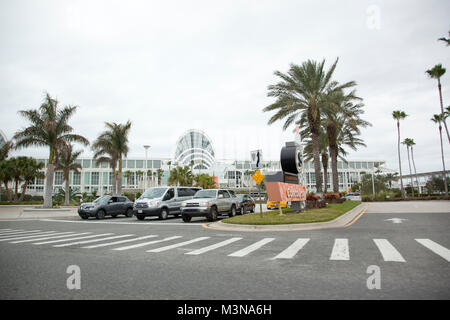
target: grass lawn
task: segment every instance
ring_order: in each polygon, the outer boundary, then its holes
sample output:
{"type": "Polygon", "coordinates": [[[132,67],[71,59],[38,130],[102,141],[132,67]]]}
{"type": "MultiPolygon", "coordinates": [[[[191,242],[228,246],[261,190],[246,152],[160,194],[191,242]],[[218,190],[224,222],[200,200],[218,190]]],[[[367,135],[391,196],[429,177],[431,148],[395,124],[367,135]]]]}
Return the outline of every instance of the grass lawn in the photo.
{"type": "MultiPolygon", "coordinates": [[[[279,216],[279,210],[277,209],[273,211],[263,212],[263,217],[261,218],[256,206],[255,213],[236,216],[232,218],[227,218],[222,220],[223,223],[238,224],[261,225],[293,224],[295,224],[322,222],[331,221],[362,203],[358,201],[347,201],[341,204],[327,204],[327,208],[315,209],[309,209],[297,214],[288,214],[283,216],[279,216]]],[[[283,213],[291,212],[291,208],[283,209],[283,213]]]]}

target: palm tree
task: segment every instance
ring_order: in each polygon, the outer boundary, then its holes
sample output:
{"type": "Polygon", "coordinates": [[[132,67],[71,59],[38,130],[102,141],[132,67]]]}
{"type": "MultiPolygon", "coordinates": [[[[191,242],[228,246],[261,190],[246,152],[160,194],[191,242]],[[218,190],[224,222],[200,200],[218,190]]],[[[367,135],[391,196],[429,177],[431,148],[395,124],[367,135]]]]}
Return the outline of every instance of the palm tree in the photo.
{"type": "Polygon", "coordinates": [[[110,135],[102,134],[92,143],[92,149],[94,152],[93,158],[95,159],[97,164],[102,163],[108,163],[112,169],[113,173],[113,181],[111,182],[112,188],[112,194],[117,194],[117,172],[118,154],[116,150],[114,150],[113,143],[110,135]]]}
{"type": "Polygon", "coordinates": [[[397,178],[398,173],[396,172],[394,173],[389,173],[385,174],[384,179],[389,185],[389,188],[392,189],[392,182],[398,180],[398,176],[397,178]]]}
{"type": "Polygon", "coordinates": [[[123,157],[127,155],[129,150],[128,141],[128,135],[131,128],[131,122],[127,121],[125,124],[121,124],[105,122],[107,129],[99,135],[96,141],[99,141],[99,149],[95,148],[98,152],[103,151],[98,155],[109,155],[108,159],[113,169],[113,177],[115,172],[116,172],[115,181],[113,184],[113,190],[115,189],[118,194],[122,194],[122,179],[123,157]],[[115,170],[118,161],[118,171],[115,170]]]}
{"type": "Polygon", "coordinates": [[[414,172],[416,180],[417,188],[418,186],[418,192],[420,196],[421,194],[421,190],[419,184],[418,178],[416,170],[415,162],[414,160],[413,147],[415,144],[414,140],[412,139],[410,139],[410,142],[411,156],[414,172]]]}
{"type": "Polygon", "coordinates": [[[153,171],[150,169],[148,169],[146,173],[147,181],[147,183],[150,176],[150,181],[152,184],[153,180],[153,171]]]}
{"type": "Polygon", "coordinates": [[[164,170],[160,168],[157,170],[158,184],[159,185],[161,185],[161,180],[164,173],[164,170]]]}
{"type": "MultiPolygon", "coordinates": [[[[431,69],[426,71],[426,72],[430,78],[437,79],[438,81],[438,86],[439,96],[440,100],[441,114],[444,114],[441,85],[440,78],[445,74],[446,70],[447,69],[443,68],[441,64],[437,64],[431,69]]],[[[448,141],[450,144],[450,137],[445,118],[442,120],[447,134],[448,141]]]]}
{"type": "Polygon", "coordinates": [[[437,40],[440,41],[441,41],[445,42],[448,47],[450,44],[450,30],[449,32],[449,38],[442,37],[437,40]]]}
{"type": "MultiPolygon", "coordinates": [[[[326,133],[321,129],[319,136],[319,147],[321,159],[324,175],[324,193],[328,192],[327,191],[328,181],[328,164],[329,160],[328,149],[328,141],[326,133]]],[[[303,151],[304,155],[304,161],[310,161],[314,158],[313,152],[313,148],[312,139],[309,137],[305,139],[305,146],[303,151]]],[[[302,136],[305,136],[309,135],[309,131],[306,127],[305,130],[302,130],[302,136]]]]}
{"type": "Polygon", "coordinates": [[[174,185],[185,186],[192,185],[192,183],[194,179],[194,177],[188,166],[180,167],[181,166],[176,166],[175,168],[171,170],[169,178],[169,185],[174,185]]]}
{"type": "Polygon", "coordinates": [[[407,149],[408,160],[410,175],[411,187],[412,193],[412,197],[414,197],[414,186],[413,182],[411,166],[410,155],[410,148],[412,144],[412,139],[408,138],[405,138],[402,144],[406,145],[407,149]]]}
{"type": "Polygon", "coordinates": [[[22,173],[21,173],[24,183],[22,187],[22,191],[20,196],[18,200],[19,202],[23,201],[28,185],[29,184],[34,182],[36,178],[44,178],[45,176],[43,172],[42,171],[44,168],[44,163],[38,163],[35,158],[27,157],[25,161],[23,162],[23,166],[21,169],[22,173]]]}
{"type": "Polygon", "coordinates": [[[73,128],[67,123],[76,110],[78,106],[66,106],[62,109],[58,109],[58,101],[54,99],[47,93],[43,103],[38,109],[32,110],[23,110],[18,113],[30,122],[30,126],[18,131],[13,137],[16,141],[16,148],[35,146],[40,147],[44,146],[49,148],[49,157],[45,181],[44,208],[49,208],[52,204],[53,184],[55,163],[57,162],[58,152],[63,146],[73,142],[78,142],[88,146],[89,141],[81,135],[73,134],[73,128]]]}
{"type": "Polygon", "coordinates": [[[431,120],[432,121],[435,123],[439,124],[438,125],[440,136],[441,155],[443,168],[443,176],[445,191],[445,192],[448,197],[448,189],[446,172],[445,165],[443,148],[442,135],[442,128],[441,124],[445,119],[443,114],[435,114],[431,120]]]}
{"type": "Polygon", "coordinates": [[[0,161],[0,183],[3,183],[5,187],[6,197],[7,197],[7,201],[12,201],[10,189],[9,191],[9,184],[12,180],[13,179],[12,174],[12,165],[11,160],[10,162],[9,159],[7,160],[0,161]]]}
{"type": "Polygon", "coordinates": [[[123,177],[125,178],[127,187],[128,187],[130,183],[131,171],[128,170],[123,173],[123,177]]]}
{"type": "Polygon", "coordinates": [[[207,174],[203,173],[204,174],[198,174],[194,177],[195,185],[196,187],[200,187],[204,189],[211,189],[216,187],[216,185],[213,177],[207,174]]]}
{"type": "Polygon", "coordinates": [[[400,120],[401,120],[405,119],[408,115],[404,112],[400,110],[397,110],[392,112],[392,114],[393,118],[397,121],[398,141],[398,155],[399,167],[400,177],[401,193],[403,200],[405,197],[405,192],[403,187],[402,172],[401,167],[400,148],[400,120]]]}
{"type": "Polygon", "coordinates": [[[269,125],[279,120],[286,118],[283,128],[284,131],[299,118],[303,118],[308,127],[311,134],[316,182],[316,188],[317,192],[322,192],[322,180],[320,164],[320,153],[319,138],[321,122],[321,111],[328,102],[329,98],[333,93],[357,85],[353,81],[340,85],[332,79],[338,60],[338,58],[327,72],[324,69],[325,59],[320,63],[310,60],[305,62],[300,66],[291,64],[287,75],[275,70],[275,75],[282,79],[275,85],[268,86],[268,96],[275,97],[278,99],[274,103],[264,108],[263,112],[277,111],[268,121],[269,125]]]}
{"type": "Polygon", "coordinates": [[[0,161],[6,160],[10,151],[14,148],[14,145],[12,141],[6,141],[0,148],[0,161]]]}
{"type": "Polygon", "coordinates": [[[81,164],[76,161],[82,152],[83,151],[73,151],[73,146],[70,144],[60,150],[58,162],[56,164],[55,170],[60,170],[63,172],[63,176],[65,184],[65,189],[64,187],[65,192],[64,203],[65,207],[70,205],[69,187],[69,180],[70,170],[77,174],[82,167],[81,164]]]}

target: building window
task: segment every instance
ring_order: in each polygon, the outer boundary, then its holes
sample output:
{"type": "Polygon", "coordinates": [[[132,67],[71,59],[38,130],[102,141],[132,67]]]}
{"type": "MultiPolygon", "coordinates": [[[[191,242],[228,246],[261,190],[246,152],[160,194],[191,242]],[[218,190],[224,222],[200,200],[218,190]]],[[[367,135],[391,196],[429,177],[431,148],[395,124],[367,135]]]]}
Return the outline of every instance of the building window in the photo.
{"type": "Polygon", "coordinates": [[[356,167],[355,165],[356,169],[361,169],[361,162],[356,162],[356,167]]]}
{"type": "Polygon", "coordinates": [[[368,162],[367,164],[369,169],[373,169],[374,167],[374,163],[372,162],[368,162]]]}
{"type": "Polygon", "coordinates": [[[55,185],[61,185],[63,180],[63,173],[61,172],[55,172],[55,185]]]}
{"type": "Polygon", "coordinates": [[[141,169],[144,167],[144,161],[142,160],[136,160],[136,168],[141,169]]]}
{"type": "Polygon", "coordinates": [[[108,168],[109,166],[108,162],[102,162],[101,164],[101,168],[108,168]]]}
{"type": "Polygon", "coordinates": [[[109,177],[109,173],[107,172],[103,172],[103,179],[102,184],[104,185],[108,185],[109,183],[108,179],[109,177]]]}
{"type": "Polygon", "coordinates": [[[148,169],[153,168],[152,160],[147,160],[147,167],[148,169]]]}
{"type": "Polygon", "coordinates": [[[91,161],[89,160],[83,160],[82,167],[85,168],[90,168],[90,165],[91,161]]]}
{"type": "Polygon", "coordinates": [[[80,185],[81,183],[81,173],[73,173],[73,185],[80,185]]]}
{"type": "Polygon", "coordinates": [[[362,162],[361,165],[362,163],[362,168],[365,169],[367,169],[367,162],[362,162]]]}
{"type": "Polygon", "coordinates": [[[153,168],[157,169],[161,168],[161,160],[153,160],[153,168]]]}
{"type": "MultiPolygon", "coordinates": [[[[90,172],[85,172],[84,179],[84,184],[86,185],[90,185],[90,172]]],[[[87,191],[89,191],[88,189],[87,191]]]]}
{"type": "Polygon", "coordinates": [[[98,185],[99,183],[99,172],[92,172],[91,175],[91,180],[92,178],[91,185],[98,185]]]}
{"type": "Polygon", "coordinates": [[[127,163],[127,168],[135,168],[135,160],[128,160],[127,163]]]}

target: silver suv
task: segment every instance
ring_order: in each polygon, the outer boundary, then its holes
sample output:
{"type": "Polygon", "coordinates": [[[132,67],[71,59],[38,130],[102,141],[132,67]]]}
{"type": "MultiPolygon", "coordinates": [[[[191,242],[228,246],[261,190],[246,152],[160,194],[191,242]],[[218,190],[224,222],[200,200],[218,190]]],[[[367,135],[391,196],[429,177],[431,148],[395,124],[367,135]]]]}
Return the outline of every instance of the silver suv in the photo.
{"type": "Polygon", "coordinates": [[[240,203],[238,199],[231,190],[221,189],[205,189],[197,192],[194,196],[192,200],[183,201],[181,204],[181,214],[184,222],[190,222],[192,217],[206,217],[208,221],[216,221],[219,214],[227,214],[231,217],[235,216],[237,211],[240,210],[240,203]]]}
{"type": "Polygon", "coordinates": [[[148,189],[136,200],[132,211],[138,220],[143,220],[148,216],[158,216],[161,220],[167,219],[168,215],[174,215],[176,218],[180,213],[180,204],[184,201],[192,198],[196,192],[203,188],[191,187],[172,187],[156,187],[148,189]]]}

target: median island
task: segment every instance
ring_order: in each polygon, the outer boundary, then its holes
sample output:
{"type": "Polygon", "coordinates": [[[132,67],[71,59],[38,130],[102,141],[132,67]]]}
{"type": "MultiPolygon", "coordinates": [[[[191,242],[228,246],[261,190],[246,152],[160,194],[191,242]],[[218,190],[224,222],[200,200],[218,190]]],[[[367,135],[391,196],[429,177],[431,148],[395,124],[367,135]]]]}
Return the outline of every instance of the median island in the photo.
{"type": "Polygon", "coordinates": [[[294,213],[291,208],[282,209],[284,214],[286,215],[280,216],[278,210],[263,212],[263,216],[261,219],[258,204],[255,209],[255,213],[241,215],[230,218],[223,219],[221,222],[231,224],[260,225],[270,225],[293,224],[300,224],[324,222],[333,220],[345,213],[361,204],[359,201],[346,201],[340,204],[336,203],[329,203],[326,208],[314,209],[308,209],[300,213],[294,213]]]}

